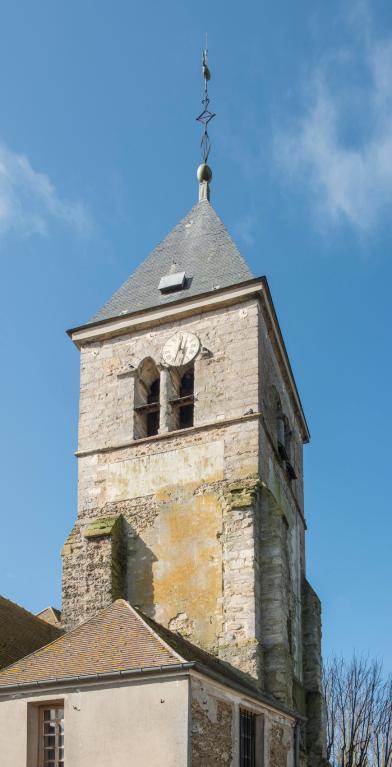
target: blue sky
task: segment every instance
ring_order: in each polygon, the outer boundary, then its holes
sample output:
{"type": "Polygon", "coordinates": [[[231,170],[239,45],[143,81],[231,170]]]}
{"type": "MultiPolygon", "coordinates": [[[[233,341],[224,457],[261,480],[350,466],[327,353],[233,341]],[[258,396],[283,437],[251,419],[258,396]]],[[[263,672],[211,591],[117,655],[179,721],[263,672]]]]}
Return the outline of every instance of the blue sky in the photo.
{"type": "Polygon", "coordinates": [[[211,71],[211,106],[218,115],[211,125],[214,205],[256,274],[267,274],[312,434],[312,443],[305,449],[308,576],[324,602],[324,653],[370,652],[392,670],[390,447],[392,224],[392,4],[385,2],[278,0],[274,2],[214,0],[205,5],[171,0],[144,3],[77,0],[29,2],[3,0],[0,33],[0,221],[2,374],[0,378],[2,511],[0,592],[34,611],[60,602],[60,549],[76,515],[76,443],[78,396],[78,355],[64,329],[87,321],[136,266],[197,200],[196,168],[199,161],[200,51],[208,28],[211,71]]]}

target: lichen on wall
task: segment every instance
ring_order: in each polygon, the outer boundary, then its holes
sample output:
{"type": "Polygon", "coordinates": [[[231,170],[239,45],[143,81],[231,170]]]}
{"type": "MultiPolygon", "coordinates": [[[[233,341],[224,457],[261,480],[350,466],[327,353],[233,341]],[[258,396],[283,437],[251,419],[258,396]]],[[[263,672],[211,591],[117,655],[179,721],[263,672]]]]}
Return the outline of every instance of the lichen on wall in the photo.
{"type": "Polygon", "coordinates": [[[324,701],[322,690],[321,637],[321,605],[318,597],[306,579],[303,581],[303,623],[304,645],[304,680],[306,696],[306,712],[307,716],[306,735],[306,744],[308,755],[308,767],[316,767],[322,762],[326,749],[324,724],[325,720],[324,701]]]}
{"type": "Polygon", "coordinates": [[[124,533],[122,516],[94,517],[87,525],[75,525],[62,550],[63,564],[63,591],[62,595],[64,627],[68,630],[94,615],[117,598],[125,596],[125,577],[126,567],[124,533]]]}
{"type": "Polygon", "coordinates": [[[176,630],[184,629],[184,635],[191,637],[198,644],[211,650],[216,649],[216,638],[221,629],[222,618],[221,589],[222,552],[219,537],[222,526],[222,509],[218,497],[207,490],[201,494],[197,494],[194,487],[174,486],[155,498],[160,511],[153,523],[139,535],[129,522],[128,535],[128,599],[142,610],[159,622],[176,630]],[[177,618],[182,614],[186,616],[182,621],[177,618]],[[188,631],[192,626],[192,634],[188,631]]]}
{"type": "Polygon", "coordinates": [[[258,568],[256,538],[257,497],[260,480],[253,478],[229,483],[226,489],[225,498],[226,502],[223,519],[222,547],[223,551],[223,631],[219,641],[219,656],[248,676],[261,681],[261,655],[259,614],[259,596],[257,572],[258,568]]]}

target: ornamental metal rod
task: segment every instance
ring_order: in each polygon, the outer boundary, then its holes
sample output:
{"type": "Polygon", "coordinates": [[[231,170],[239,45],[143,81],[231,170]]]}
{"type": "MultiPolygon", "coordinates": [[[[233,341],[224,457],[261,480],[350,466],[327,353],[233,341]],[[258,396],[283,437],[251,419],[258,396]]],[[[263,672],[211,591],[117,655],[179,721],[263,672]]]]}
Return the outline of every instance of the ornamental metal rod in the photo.
{"type": "Polygon", "coordinates": [[[211,74],[208,65],[208,58],[207,39],[206,41],[206,46],[202,52],[202,73],[204,81],[204,87],[202,103],[204,108],[200,115],[195,119],[204,125],[203,126],[201,142],[201,146],[203,163],[207,163],[211,147],[211,144],[208,132],[208,123],[217,115],[209,110],[209,105],[210,101],[208,93],[208,83],[211,77],[211,74]]]}

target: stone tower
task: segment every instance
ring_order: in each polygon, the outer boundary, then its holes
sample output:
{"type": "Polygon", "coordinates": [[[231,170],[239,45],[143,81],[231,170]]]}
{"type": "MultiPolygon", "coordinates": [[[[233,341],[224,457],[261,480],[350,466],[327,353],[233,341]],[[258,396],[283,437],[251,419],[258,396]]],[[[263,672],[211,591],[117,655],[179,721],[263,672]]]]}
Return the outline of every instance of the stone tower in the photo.
{"type": "Polygon", "coordinates": [[[305,576],[305,523],[303,503],[303,447],[310,435],[265,276],[255,279],[209,201],[208,181],[200,181],[200,200],[89,323],[68,332],[82,355],[78,454],[78,517],[63,549],[63,620],[69,630],[121,595],[149,616],[239,669],[267,692],[309,718],[306,731],[308,764],[319,764],[323,753],[322,723],[320,603],[305,576]]]}

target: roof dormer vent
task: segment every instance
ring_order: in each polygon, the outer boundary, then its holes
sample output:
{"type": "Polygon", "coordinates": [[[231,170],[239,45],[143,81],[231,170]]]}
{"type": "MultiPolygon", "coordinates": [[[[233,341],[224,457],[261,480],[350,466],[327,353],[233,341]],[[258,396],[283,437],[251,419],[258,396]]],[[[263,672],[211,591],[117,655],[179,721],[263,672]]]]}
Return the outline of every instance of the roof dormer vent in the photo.
{"type": "Polygon", "coordinates": [[[172,273],[163,276],[161,279],[158,287],[161,293],[168,293],[178,291],[183,289],[186,285],[186,280],[185,271],[180,272],[172,273]]]}

